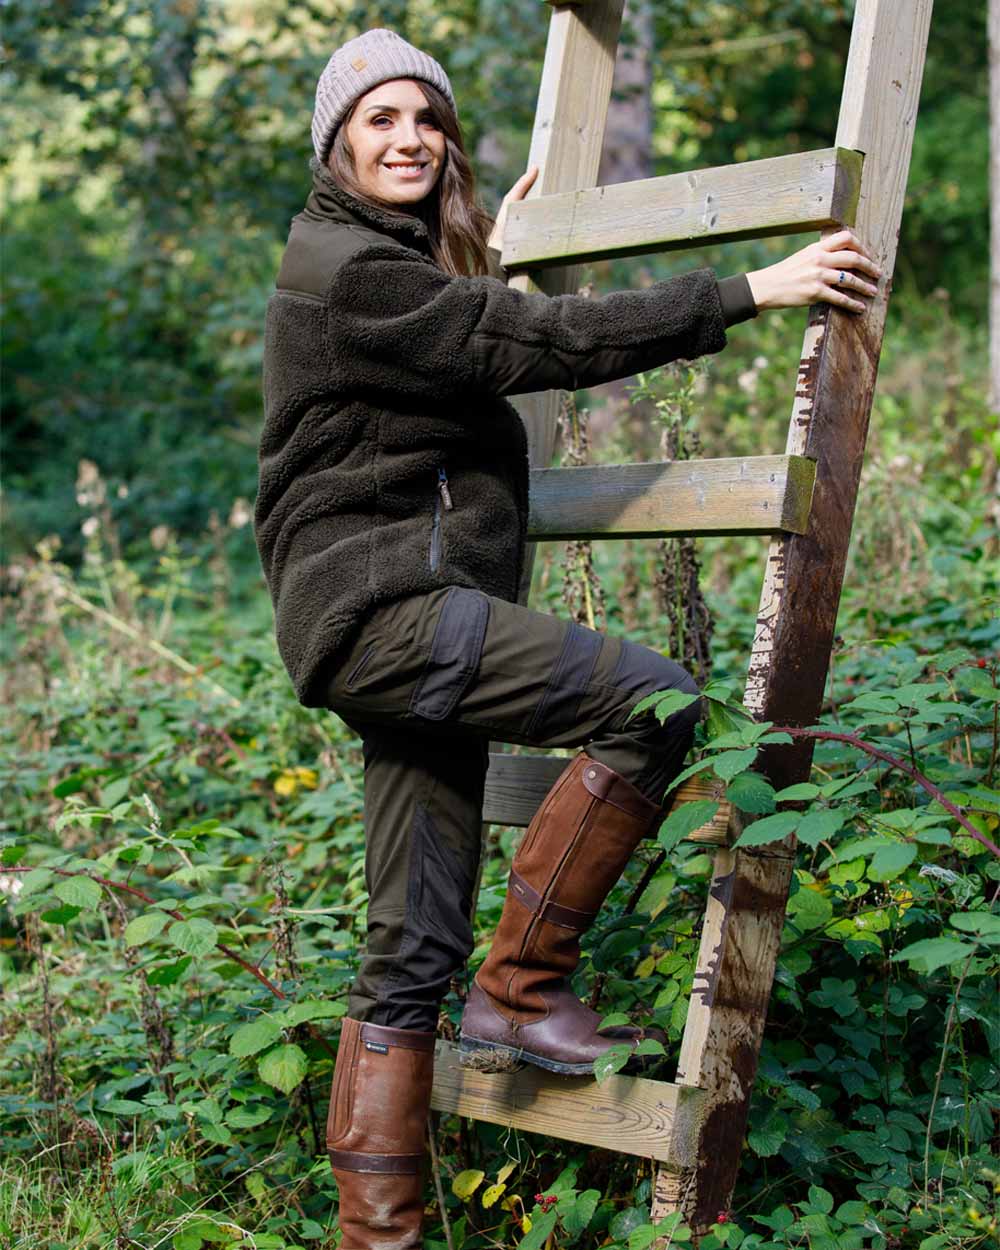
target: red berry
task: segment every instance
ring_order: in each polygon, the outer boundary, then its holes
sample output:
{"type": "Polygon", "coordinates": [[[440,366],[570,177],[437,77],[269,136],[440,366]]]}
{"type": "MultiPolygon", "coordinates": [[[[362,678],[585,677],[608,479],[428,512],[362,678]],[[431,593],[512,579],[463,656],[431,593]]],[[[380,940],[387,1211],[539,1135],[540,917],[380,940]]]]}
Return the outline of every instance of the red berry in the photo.
{"type": "Polygon", "coordinates": [[[985,668],[987,665],[987,661],[984,656],[977,660],[977,666],[980,668],[985,668]]]}
{"type": "Polygon", "coordinates": [[[731,1217],[729,1211],[724,1210],[719,1212],[716,1218],[716,1223],[721,1224],[728,1223],[731,1217]]]}

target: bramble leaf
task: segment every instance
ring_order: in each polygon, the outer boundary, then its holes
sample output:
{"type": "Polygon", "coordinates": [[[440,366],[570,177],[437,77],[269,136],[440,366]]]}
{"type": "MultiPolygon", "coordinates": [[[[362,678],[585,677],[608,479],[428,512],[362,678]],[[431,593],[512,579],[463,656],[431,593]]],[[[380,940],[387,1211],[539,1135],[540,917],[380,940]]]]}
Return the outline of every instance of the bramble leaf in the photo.
{"type": "Polygon", "coordinates": [[[291,1092],[305,1077],[308,1067],[307,1057],[300,1047],[294,1044],[286,1044],[270,1051],[263,1057],[258,1065],[258,1073],[263,1080],[286,1094],[291,1092]]]}
{"type": "Polygon", "coordinates": [[[478,1169],[470,1169],[458,1173],[452,1181],[452,1192],[463,1201],[468,1201],[485,1178],[485,1172],[478,1169]]]}
{"type": "Polygon", "coordinates": [[[258,1053],[279,1040],[282,1034],[281,1025],[275,1017],[262,1015],[260,1017],[237,1028],[230,1039],[229,1053],[235,1057],[242,1058],[258,1053]]]}
{"type": "Polygon", "coordinates": [[[664,849],[669,851],[680,841],[713,819],[719,809],[719,802],[714,800],[696,800],[691,802],[679,804],[670,814],[660,829],[656,839],[664,849]]]}

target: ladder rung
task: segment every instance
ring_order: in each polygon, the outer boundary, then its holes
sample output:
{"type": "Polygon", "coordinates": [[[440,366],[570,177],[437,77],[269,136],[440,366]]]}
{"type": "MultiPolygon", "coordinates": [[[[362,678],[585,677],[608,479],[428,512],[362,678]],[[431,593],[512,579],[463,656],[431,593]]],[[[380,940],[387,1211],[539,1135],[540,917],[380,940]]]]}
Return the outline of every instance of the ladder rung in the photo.
{"type": "Polygon", "coordinates": [[[662,535],[699,535],[803,533],[807,527],[815,475],[815,462],[805,456],[767,456],[535,470],[531,471],[528,537],[533,540],[648,537],[662,535]]]}
{"type": "Polygon", "coordinates": [[[854,223],[860,186],[862,154],[845,148],[832,148],[692,171],[660,177],[531,198],[509,205],[501,262],[509,269],[535,268],[682,248],[704,243],[816,231],[826,226],[854,223]]]}
{"type": "Polygon", "coordinates": [[[557,1076],[529,1065],[514,1074],[486,1074],[461,1068],[456,1045],[439,1039],[436,1048],[431,1106],[436,1110],[517,1129],[655,1159],[676,1170],[696,1164],[696,1139],[707,1098],[700,1088],[616,1074],[600,1084],[593,1078],[557,1076]]]}
{"type": "MultiPolygon", "coordinates": [[[[554,782],[570,762],[567,758],[552,756],[518,756],[506,753],[491,753],[486,782],[483,816],[484,823],[526,827],[554,782]]],[[[723,798],[724,790],[722,783],[713,778],[704,780],[696,776],[681,785],[675,802],[680,803],[709,799],[720,799],[720,806],[712,821],[691,833],[685,840],[708,845],[729,845],[730,804],[723,798]]]]}

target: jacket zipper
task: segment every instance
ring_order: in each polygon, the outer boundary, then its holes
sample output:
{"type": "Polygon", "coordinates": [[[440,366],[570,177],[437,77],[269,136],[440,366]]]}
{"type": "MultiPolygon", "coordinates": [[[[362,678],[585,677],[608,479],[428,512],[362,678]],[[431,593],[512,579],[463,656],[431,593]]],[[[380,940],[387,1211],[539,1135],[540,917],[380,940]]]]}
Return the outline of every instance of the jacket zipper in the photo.
{"type": "Polygon", "coordinates": [[[441,530],[442,510],[449,511],[453,509],[453,504],[446,472],[443,467],[438,467],[438,488],[432,524],[429,561],[431,572],[437,572],[440,566],[441,550],[441,530]]]}
{"type": "Polygon", "coordinates": [[[453,504],[446,472],[443,467],[438,467],[438,488],[445,510],[453,510],[453,504]]]}

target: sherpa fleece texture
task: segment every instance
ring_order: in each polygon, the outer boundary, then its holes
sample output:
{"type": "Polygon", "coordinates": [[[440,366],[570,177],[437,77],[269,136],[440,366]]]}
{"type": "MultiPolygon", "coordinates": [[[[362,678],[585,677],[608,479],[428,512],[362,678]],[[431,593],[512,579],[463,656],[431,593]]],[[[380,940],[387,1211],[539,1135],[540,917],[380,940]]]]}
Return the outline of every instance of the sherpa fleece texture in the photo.
{"type": "Polygon", "coordinates": [[[417,217],[373,207],[349,195],[313,160],[313,192],[292,225],[277,282],[267,308],[264,359],[265,422],[259,446],[259,483],[253,524],[263,570],[273,599],[278,647],[301,704],[322,707],[329,678],[371,608],[451,583],[514,601],[524,554],[528,504],[527,442],[522,424],[507,395],[557,388],[573,390],[620,378],[680,357],[689,359],[724,348],[726,321],[752,315],[741,292],[730,289],[725,311],[714,271],[705,268],[637,290],[594,298],[517,293],[496,277],[452,277],[434,264],[426,227],[417,217]],[[445,472],[453,506],[446,510],[438,479],[445,472]]]}

